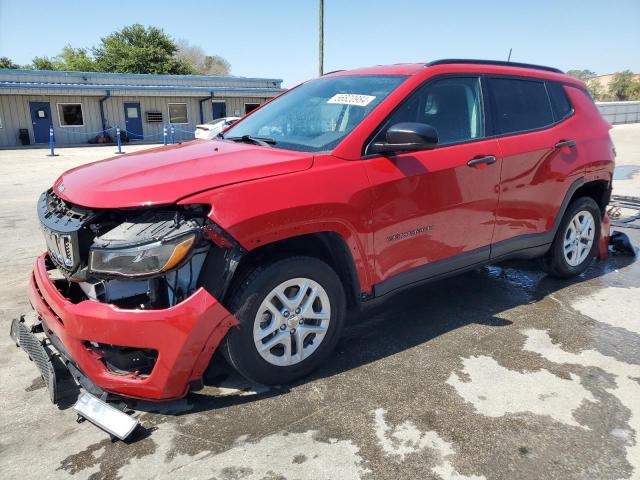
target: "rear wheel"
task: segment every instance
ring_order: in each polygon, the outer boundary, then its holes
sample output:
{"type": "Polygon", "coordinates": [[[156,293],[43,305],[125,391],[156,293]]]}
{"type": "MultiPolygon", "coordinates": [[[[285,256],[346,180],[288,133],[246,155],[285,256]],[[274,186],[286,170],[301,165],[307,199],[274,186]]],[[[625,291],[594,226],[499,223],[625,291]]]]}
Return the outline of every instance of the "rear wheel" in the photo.
{"type": "Polygon", "coordinates": [[[237,287],[230,300],[230,308],[240,322],[239,326],[231,330],[225,338],[222,351],[231,365],[247,378],[265,384],[284,384],[295,380],[307,374],[319,365],[331,352],[340,336],[343,327],[346,301],[344,292],[338,276],[326,263],[311,257],[296,257],[276,262],[266,267],[259,267],[237,287]]]}
{"type": "Polygon", "coordinates": [[[597,203],[590,197],[581,197],[571,203],[564,215],[549,251],[542,260],[543,269],[552,276],[566,278],[578,275],[585,271],[595,257],[600,236],[602,215],[597,203]]]}

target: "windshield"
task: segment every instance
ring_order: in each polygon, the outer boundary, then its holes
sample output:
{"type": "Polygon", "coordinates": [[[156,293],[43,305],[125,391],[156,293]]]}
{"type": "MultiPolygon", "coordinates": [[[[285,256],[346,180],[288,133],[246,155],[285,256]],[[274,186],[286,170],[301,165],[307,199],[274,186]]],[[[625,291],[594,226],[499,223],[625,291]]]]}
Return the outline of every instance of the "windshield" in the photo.
{"type": "Polygon", "coordinates": [[[331,150],[365,118],[377,105],[405,80],[406,76],[384,76],[360,75],[322,78],[305,83],[269,103],[225,132],[224,139],[245,139],[252,138],[267,141],[271,147],[300,151],[315,152],[331,150]]]}

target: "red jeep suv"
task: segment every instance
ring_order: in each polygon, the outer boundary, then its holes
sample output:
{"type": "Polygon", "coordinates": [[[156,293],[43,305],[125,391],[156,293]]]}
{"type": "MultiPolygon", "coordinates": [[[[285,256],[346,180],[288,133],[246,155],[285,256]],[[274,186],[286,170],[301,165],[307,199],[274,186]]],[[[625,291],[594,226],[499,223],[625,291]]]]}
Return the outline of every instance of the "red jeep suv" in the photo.
{"type": "MultiPolygon", "coordinates": [[[[600,238],[608,233],[605,210],[610,195],[614,156],[608,125],[600,116],[583,83],[552,68],[494,61],[444,60],[423,64],[403,64],[334,72],[299,85],[252,112],[214,139],[157,148],[75,168],[63,174],[38,200],[38,213],[48,248],[36,261],[28,293],[49,349],[61,358],[79,383],[89,391],[156,400],[176,399],[197,388],[216,348],[243,376],[267,384],[281,384],[302,377],[327,358],[340,336],[347,313],[401,289],[509,258],[538,258],[545,271],[560,278],[581,274],[597,255],[600,238]]],[[[12,332],[25,349],[33,348],[25,339],[37,329],[14,320],[12,332]]]]}

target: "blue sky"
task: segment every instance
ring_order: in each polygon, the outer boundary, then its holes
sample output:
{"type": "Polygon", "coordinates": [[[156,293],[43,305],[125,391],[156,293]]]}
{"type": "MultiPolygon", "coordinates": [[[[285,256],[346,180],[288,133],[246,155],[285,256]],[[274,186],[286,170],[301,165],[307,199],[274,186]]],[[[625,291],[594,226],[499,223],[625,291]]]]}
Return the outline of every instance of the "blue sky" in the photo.
{"type": "MultiPolygon", "coordinates": [[[[591,1],[557,0],[517,1],[490,0],[466,1],[389,0],[384,1],[344,0],[325,0],[325,71],[386,63],[427,61],[439,58],[456,57],[506,59],[509,48],[513,48],[512,60],[551,65],[565,70],[573,68],[590,69],[600,74],[627,69],[640,73],[640,0],[591,1]]],[[[36,55],[55,56],[67,42],[74,46],[93,46],[103,36],[127,24],[136,22],[161,27],[174,38],[183,38],[204,48],[207,53],[218,54],[230,61],[234,75],[283,78],[287,87],[317,75],[317,0],[295,0],[172,1],[112,0],[101,2],[57,0],[53,2],[0,0],[0,56],[7,56],[19,63],[28,63],[36,55]]]]}

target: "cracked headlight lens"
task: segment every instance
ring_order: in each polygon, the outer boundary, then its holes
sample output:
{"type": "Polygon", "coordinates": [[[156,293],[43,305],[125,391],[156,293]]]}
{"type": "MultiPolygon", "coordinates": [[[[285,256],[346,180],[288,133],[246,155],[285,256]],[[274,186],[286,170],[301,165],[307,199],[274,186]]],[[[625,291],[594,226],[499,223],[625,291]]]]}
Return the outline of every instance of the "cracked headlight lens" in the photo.
{"type": "Polygon", "coordinates": [[[167,271],[178,265],[187,256],[195,241],[197,235],[193,234],[184,235],[170,239],[124,248],[92,248],[90,254],[89,268],[92,272],[115,275],[128,276],[140,276],[151,275],[167,271]]]}

